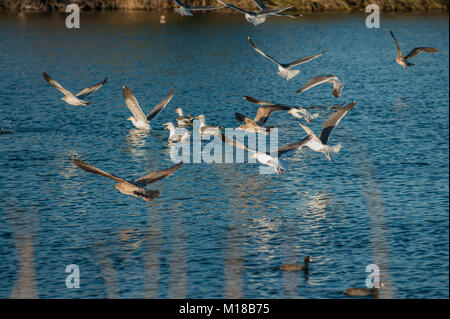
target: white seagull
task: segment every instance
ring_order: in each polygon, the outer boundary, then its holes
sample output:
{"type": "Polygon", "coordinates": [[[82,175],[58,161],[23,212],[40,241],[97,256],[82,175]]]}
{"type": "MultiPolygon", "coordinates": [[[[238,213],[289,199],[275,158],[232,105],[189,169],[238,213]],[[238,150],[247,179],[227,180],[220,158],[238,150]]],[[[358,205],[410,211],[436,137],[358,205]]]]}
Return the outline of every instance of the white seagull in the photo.
{"type": "Polygon", "coordinates": [[[334,127],[336,127],[342,118],[353,108],[357,101],[353,101],[353,102],[344,107],[339,109],[335,112],[328,118],[324,124],[321,132],[320,137],[317,137],[313,131],[308,127],[300,122],[299,121],[299,125],[306,131],[307,135],[304,139],[296,143],[289,144],[279,149],[277,155],[280,156],[284,154],[293,150],[300,150],[303,146],[307,146],[312,150],[316,152],[322,152],[330,162],[331,160],[330,153],[337,153],[341,150],[341,145],[340,143],[334,146],[327,145],[328,139],[334,127]]]}
{"type": "Polygon", "coordinates": [[[197,119],[201,122],[200,123],[199,132],[201,136],[202,139],[206,139],[214,135],[220,134],[223,129],[225,129],[223,127],[206,125],[206,123],[205,116],[202,114],[197,116],[194,118],[197,119]]]}
{"type": "Polygon", "coordinates": [[[178,108],[174,111],[178,114],[178,117],[176,118],[178,126],[192,126],[193,124],[194,117],[191,115],[190,114],[185,116],[184,115],[182,108],[178,108]]]}
{"type": "Polygon", "coordinates": [[[201,6],[193,7],[187,4],[185,4],[178,0],[174,0],[175,3],[181,7],[173,9],[182,16],[192,16],[194,15],[190,12],[192,11],[209,10],[213,10],[225,8],[225,6],[220,7],[208,6],[201,6]]]}
{"type": "Polygon", "coordinates": [[[123,94],[126,104],[126,105],[133,115],[132,117],[127,118],[127,120],[130,120],[137,129],[150,130],[150,120],[154,118],[161,110],[165,108],[172,98],[174,89],[171,90],[168,96],[152,109],[152,111],[145,115],[140,106],[136,98],[130,88],[123,86],[123,94]]]}
{"type": "Polygon", "coordinates": [[[74,106],[81,105],[86,106],[92,103],[85,101],[77,97],[86,97],[93,92],[97,91],[100,88],[105,84],[108,78],[106,78],[101,82],[89,87],[82,90],[75,95],[71,92],[62,87],[59,83],[50,77],[47,73],[43,72],[43,77],[48,83],[59,91],[64,94],[64,97],[60,99],[63,100],[67,103],[74,106]]]}
{"type": "Polygon", "coordinates": [[[297,91],[297,93],[300,93],[310,89],[311,88],[316,86],[327,82],[332,83],[333,83],[333,89],[332,93],[334,97],[338,98],[340,95],[344,85],[343,84],[339,79],[339,78],[333,75],[327,75],[323,76],[318,76],[313,78],[306,83],[302,88],[297,91]]]}
{"type": "Polygon", "coordinates": [[[257,48],[249,36],[248,40],[253,49],[260,54],[275,63],[278,67],[278,73],[279,75],[287,80],[289,80],[296,76],[300,71],[298,70],[291,70],[292,67],[308,62],[322,55],[327,51],[325,50],[318,54],[312,56],[304,57],[302,58],[286,64],[280,63],[277,60],[266,54],[261,50],[257,48]]]}
{"type": "Polygon", "coordinates": [[[169,143],[173,143],[184,142],[189,140],[191,135],[191,132],[187,130],[183,134],[179,133],[177,133],[175,125],[171,122],[166,123],[162,124],[166,126],[164,127],[165,131],[167,128],[169,131],[169,137],[168,139],[169,143]]]}
{"type": "Polygon", "coordinates": [[[219,3],[242,13],[245,15],[246,20],[254,24],[255,26],[265,22],[267,16],[272,15],[276,15],[280,13],[293,7],[293,6],[288,7],[279,9],[255,11],[247,11],[230,4],[224,2],[220,0],[217,0],[219,3]]]}

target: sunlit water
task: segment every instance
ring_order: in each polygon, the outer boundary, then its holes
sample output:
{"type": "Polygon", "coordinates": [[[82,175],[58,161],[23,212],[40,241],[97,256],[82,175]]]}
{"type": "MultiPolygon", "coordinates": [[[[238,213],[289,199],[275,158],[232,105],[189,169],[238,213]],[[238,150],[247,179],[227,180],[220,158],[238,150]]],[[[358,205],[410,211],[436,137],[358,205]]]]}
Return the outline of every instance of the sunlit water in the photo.
{"type": "MultiPolygon", "coordinates": [[[[255,28],[240,15],[203,14],[182,18],[170,14],[166,25],[159,25],[159,15],[145,12],[122,13],[82,14],[80,30],[66,30],[63,15],[0,15],[0,283],[0,298],[15,296],[18,289],[41,298],[85,298],[89,297],[158,298],[343,298],[345,287],[365,287],[366,265],[382,261],[392,295],[397,298],[448,298],[449,284],[448,232],[449,94],[448,15],[381,15],[381,29],[366,29],[363,15],[326,15],[306,16],[298,20],[272,18],[255,28]],[[208,123],[235,128],[234,111],[254,116],[257,107],[243,100],[242,95],[294,105],[329,105],[339,102],[359,102],[332,133],[329,144],[343,143],[343,147],[330,164],[323,155],[305,149],[284,158],[291,164],[285,176],[259,174],[259,164],[185,164],[173,175],[148,187],[160,189],[161,196],[149,204],[115,191],[111,180],[80,170],[71,162],[73,156],[125,178],[141,177],[145,173],[172,166],[162,123],[174,120],[176,106],[194,115],[205,113],[208,123]],[[154,122],[150,134],[136,132],[129,121],[121,90],[123,84],[131,87],[146,112],[175,87],[174,99],[154,122]],[[109,77],[107,84],[88,98],[94,103],[88,107],[73,107],[60,100],[61,94],[47,84],[42,77],[43,70],[74,92],[109,77]],[[328,53],[300,67],[300,74],[288,82],[277,75],[276,66],[251,49],[246,36],[271,55],[286,62],[327,49],[328,53]],[[394,62],[396,50],[388,29],[394,30],[405,54],[414,46],[435,46],[442,50],[436,54],[422,53],[413,59],[417,66],[404,70],[394,62]],[[340,99],[332,98],[330,85],[322,85],[301,94],[294,93],[313,76],[334,73],[346,83],[340,99]],[[300,263],[307,254],[314,259],[309,272],[284,273],[277,268],[284,263],[300,263]],[[80,289],[66,289],[66,268],[71,263],[80,268],[80,289]]],[[[267,124],[279,127],[280,145],[302,139],[305,134],[291,116],[274,113],[267,124]]],[[[320,117],[310,124],[317,133],[330,111],[319,110],[320,117]]]]}

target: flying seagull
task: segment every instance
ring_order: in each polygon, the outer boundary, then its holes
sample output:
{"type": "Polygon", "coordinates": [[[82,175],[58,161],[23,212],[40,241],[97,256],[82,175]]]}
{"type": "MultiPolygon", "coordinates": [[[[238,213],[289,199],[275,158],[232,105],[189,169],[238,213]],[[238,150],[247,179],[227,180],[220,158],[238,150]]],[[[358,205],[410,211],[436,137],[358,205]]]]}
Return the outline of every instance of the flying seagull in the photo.
{"type": "Polygon", "coordinates": [[[261,50],[256,47],[254,43],[251,39],[252,38],[248,37],[248,40],[253,49],[260,54],[275,63],[278,67],[278,73],[279,75],[287,80],[289,80],[296,76],[300,71],[298,70],[291,70],[292,67],[308,62],[322,55],[326,52],[326,50],[322,51],[322,52],[312,56],[304,57],[302,58],[286,64],[279,63],[278,61],[266,54],[261,50]]]}
{"type": "Polygon", "coordinates": [[[48,83],[59,91],[64,94],[64,97],[60,99],[63,100],[67,103],[74,106],[81,105],[85,106],[91,104],[91,102],[84,101],[82,98],[86,97],[93,92],[97,91],[100,88],[105,84],[108,78],[106,78],[101,82],[89,87],[82,90],[75,95],[71,92],[62,87],[59,83],[52,78],[45,72],[43,72],[43,77],[48,83]]]}
{"type": "Polygon", "coordinates": [[[250,102],[259,105],[267,106],[269,105],[273,105],[284,106],[283,110],[288,110],[288,114],[290,114],[297,118],[304,118],[309,124],[311,120],[312,120],[318,117],[319,115],[318,113],[310,114],[306,109],[299,106],[300,107],[293,107],[282,104],[273,103],[261,101],[256,99],[249,96],[244,96],[244,100],[245,99],[250,102]]]}
{"type": "Polygon", "coordinates": [[[336,127],[342,118],[353,108],[357,101],[353,101],[353,102],[344,107],[339,109],[330,116],[326,121],[323,126],[322,131],[318,138],[313,131],[308,127],[300,122],[299,121],[299,125],[304,129],[308,136],[296,143],[289,144],[279,149],[277,155],[280,156],[284,154],[293,150],[298,150],[305,146],[309,147],[311,150],[324,153],[324,154],[329,161],[331,161],[330,153],[337,153],[341,150],[341,145],[340,143],[334,146],[327,145],[328,139],[334,127],[336,127]]]}
{"type": "MultiPolygon", "coordinates": [[[[263,0],[253,0],[253,1],[256,5],[261,11],[265,11],[269,10],[266,5],[261,1],[263,0]]],[[[291,15],[287,14],[283,12],[282,13],[278,13],[273,15],[280,16],[285,16],[290,18],[294,18],[294,19],[300,16],[302,16],[301,14],[291,15]]]]}
{"type": "Polygon", "coordinates": [[[106,177],[110,178],[116,181],[117,183],[114,187],[120,192],[124,194],[136,197],[141,198],[148,202],[159,196],[159,190],[149,190],[145,189],[145,186],[172,175],[175,171],[179,169],[183,162],[181,162],[174,166],[170,168],[163,170],[151,173],[133,181],[128,181],[117,176],[113,175],[95,167],[88,164],[80,160],[75,158],[73,160],[76,165],[84,170],[106,177]]]}
{"type": "Polygon", "coordinates": [[[333,83],[333,89],[332,93],[334,97],[338,98],[340,95],[343,88],[343,84],[339,79],[339,78],[333,75],[327,75],[323,76],[318,76],[313,78],[306,83],[302,88],[297,91],[297,93],[300,93],[310,89],[311,88],[316,86],[327,82],[332,83],[333,83]]]}
{"type": "Polygon", "coordinates": [[[174,111],[178,114],[178,117],[176,118],[178,126],[192,126],[193,124],[194,117],[191,115],[184,116],[184,114],[182,108],[178,108],[174,111]]]}
{"type": "Polygon", "coordinates": [[[166,98],[165,98],[158,104],[146,115],[145,115],[140,106],[136,98],[130,88],[123,86],[123,94],[126,104],[126,105],[133,115],[132,117],[127,118],[127,120],[130,120],[137,129],[150,130],[150,120],[154,118],[161,110],[165,108],[172,98],[174,90],[173,88],[166,98]]]}
{"type": "MultiPolygon", "coordinates": [[[[271,114],[275,111],[289,111],[291,108],[287,106],[267,103],[268,104],[263,104],[262,106],[258,107],[257,113],[254,119],[253,120],[257,125],[262,126],[266,123],[271,114]]],[[[250,102],[257,104],[259,104],[254,102],[258,100],[248,96],[244,96],[244,99],[250,102]]]]}
{"type": "Polygon", "coordinates": [[[244,14],[245,14],[245,16],[246,20],[254,24],[255,26],[265,22],[267,16],[272,15],[276,15],[280,13],[293,7],[294,6],[292,6],[285,8],[270,10],[251,11],[247,11],[230,4],[224,2],[220,0],[217,0],[219,3],[244,14]]]}
{"type": "Polygon", "coordinates": [[[241,130],[252,133],[261,133],[265,135],[268,135],[273,127],[264,127],[260,126],[253,120],[240,113],[236,112],[235,115],[236,120],[241,123],[241,122],[245,122],[245,123],[237,128],[237,130],[241,130]]]}
{"type": "Polygon", "coordinates": [[[206,125],[206,123],[205,116],[202,114],[197,116],[194,118],[200,120],[199,134],[200,132],[201,138],[205,139],[211,137],[209,136],[220,134],[221,132],[224,128],[223,127],[206,125]]]}
{"type": "Polygon", "coordinates": [[[175,3],[181,7],[173,9],[182,16],[193,16],[193,13],[192,15],[191,11],[210,10],[221,9],[226,7],[224,6],[220,7],[208,6],[199,6],[193,7],[187,4],[185,4],[178,0],[174,0],[175,3]]]}
{"type": "Polygon", "coordinates": [[[229,138],[222,133],[221,132],[220,136],[223,142],[228,144],[236,148],[237,147],[242,149],[250,153],[254,153],[249,158],[255,159],[262,164],[273,168],[277,175],[282,174],[286,166],[284,162],[276,157],[276,153],[274,157],[269,153],[265,152],[261,152],[247,147],[234,139],[229,138]]]}
{"type": "Polygon", "coordinates": [[[187,130],[182,134],[181,133],[177,133],[176,130],[175,125],[171,122],[166,123],[162,124],[166,126],[164,127],[165,131],[167,128],[169,131],[169,137],[168,139],[169,143],[175,143],[189,140],[191,135],[191,132],[187,130]]]}
{"type": "Polygon", "coordinates": [[[397,55],[395,59],[396,63],[400,65],[406,69],[408,65],[409,66],[413,66],[414,64],[409,61],[407,61],[416,55],[422,52],[426,52],[431,53],[439,52],[439,49],[428,47],[417,47],[413,49],[405,56],[404,57],[402,53],[397,40],[394,35],[392,31],[389,31],[395,42],[397,49],[397,55]]]}

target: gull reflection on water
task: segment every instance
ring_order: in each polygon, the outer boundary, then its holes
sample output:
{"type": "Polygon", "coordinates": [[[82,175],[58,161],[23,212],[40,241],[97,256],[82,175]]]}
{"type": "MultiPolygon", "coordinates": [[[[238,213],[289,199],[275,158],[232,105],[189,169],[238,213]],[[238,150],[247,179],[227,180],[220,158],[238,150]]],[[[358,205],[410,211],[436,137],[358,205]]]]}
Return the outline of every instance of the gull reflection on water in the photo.
{"type": "Polygon", "coordinates": [[[144,147],[146,144],[146,139],[149,135],[149,131],[145,130],[131,129],[127,135],[126,140],[127,148],[125,149],[137,157],[141,157],[146,155],[146,150],[145,152],[144,147]]]}

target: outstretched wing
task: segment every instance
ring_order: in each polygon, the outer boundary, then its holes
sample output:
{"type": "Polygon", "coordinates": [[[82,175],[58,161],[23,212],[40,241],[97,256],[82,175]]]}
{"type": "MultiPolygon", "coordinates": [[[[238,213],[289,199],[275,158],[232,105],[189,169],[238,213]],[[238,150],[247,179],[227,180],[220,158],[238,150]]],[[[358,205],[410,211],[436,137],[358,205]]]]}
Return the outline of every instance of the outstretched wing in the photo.
{"type": "Polygon", "coordinates": [[[281,156],[294,150],[298,149],[302,146],[306,144],[311,138],[312,137],[308,135],[308,136],[298,142],[289,144],[284,146],[285,147],[280,148],[275,152],[271,153],[271,156],[277,155],[277,157],[281,157],[281,156]]]}
{"type": "Polygon", "coordinates": [[[146,117],[148,121],[149,121],[155,117],[161,110],[165,108],[168,103],[169,103],[173,96],[174,89],[171,89],[171,90],[167,97],[163,99],[160,103],[153,108],[146,117]]]}
{"type": "Polygon", "coordinates": [[[227,6],[198,6],[194,7],[190,7],[189,10],[193,11],[210,10],[222,9],[226,7],[227,6]]]}
{"type": "Polygon", "coordinates": [[[75,158],[73,161],[77,166],[84,170],[106,177],[110,178],[117,181],[118,182],[122,182],[129,183],[129,182],[121,178],[106,172],[102,170],[88,164],[80,160],[75,158]]]}
{"type": "Polygon", "coordinates": [[[246,151],[250,151],[249,150],[246,146],[239,142],[234,139],[231,139],[225,136],[225,134],[221,133],[220,136],[223,142],[228,144],[236,148],[240,148],[246,151]]]}
{"type": "Polygon", "coordinates": [[[320,53],[315,55],[302,58],[285,65],[282,66],[289,69],[294,66],[311,61],[311,60],[316,58],[326,53],[326,50],[325,50],[320,53]]]}
{"type": "Polygon", "coordinates": [[[105,78],[103,81],[94,85],[89,87],[82,90],[78,93],[76,94],[77,98],[78,96],[82,96],[86,97],[90,94],[98,90],[99,89],[107,82],[108,78],[105,78]]]}
{"type": "Polygon", "coordinates": [[[267,6],[260,0],[253,0],[253,1],[258,8],[262,11],[264,10],[268,10],[267,6]]]}
{"type": "Polygon", "coordinates": [[[147,175],[135,180],[134,182],[138,185],[142,187],[146,186],[148,184],[153,183],[159,180],[167,177],[171,175],[177,170],[180,168],[183,163],[182,160],[181,162],[170,168],[163,170],[151,173],[147,175]]]}
{"type": "Polygon", "coordinates": [[[43,72],[43,76],[46,81],[55,88],[66,96],[69,95],[73,95],[71,92],[63,88],[58,82],[53,79],[45,72],[43,72]]]}
{"type": "Polygon", "coordinates": [[[127,106],[133,115],[136,120],[146,122],[146,117],[141,108],[136,98],[130,88],[123,86],[123,95],[127,106]]]}
{"type": "Polygon", "coordinates": [[[220,0],[217,0],[217,2],[221,3],[221,4],[238,11],[245,14],[251,14],[251,13],[247,11],[230,4],[224,2],[220,0]]]}
{"type": "Polygon", "coordinates": [[[272,61],[278,65],[280,65],[280,63],[278,61],[266,54],[264,52],[257,48],[249,36],[248,39],[248,40],[253,49],[260,54],[268,59],[272,61]]]}
{"type": "Polygon", "coordinates": [[[261,125],[265,124],[272,113],[272,112],[277,111],[287,111],[291,109],[290,107],[282,105],[265,105],[267,106],[262,106],[258,108],[257,114],[253,120],[255,122],[259,125],[261,125]]]}
{"type": "Polygon", "coordinates": [[[353,102],[349,104],[344,107],[339,109],[330,116],[326,121],[323,126],[321,134],[319,138],[323,144],[327,144],[328,139],[331,132],[338,124],[343,117],[355,106],[356,102],[357,101],[353,101],[353,102]]]}
{"type": "Polygon", "coordinates": [[[300,93],[310,89],[311,88],[321,84],[324,83],[328,82],[330,79],[334,77],[334,75],[327,75],[323,76],[318,76],[313,78],[306,83],[302,88],[297,91],[297,93],[300,93]]]}
{"type": "Polygon", "coordinates": [[[249,102],[260,105],[274,105],[274,103],[267,102],[258,100],[249,96],[244,96],[244,99],[249,102]]]}
{"type": "Polygon", "coordinates": [[[397,40],[392,31],[391,30],[389,31],[395,42],[397,49],[397,55],[401,57],[402,55],[402,53],[397,40]]]}
{"type": "Polygon", "coordinates": [[[434,53],[439,52],[439,49],[435,48],[427,47],[418,47],[413,49],[403,58],[406,59],[410,59],[416,55],[422,52],[434,53]]]}

